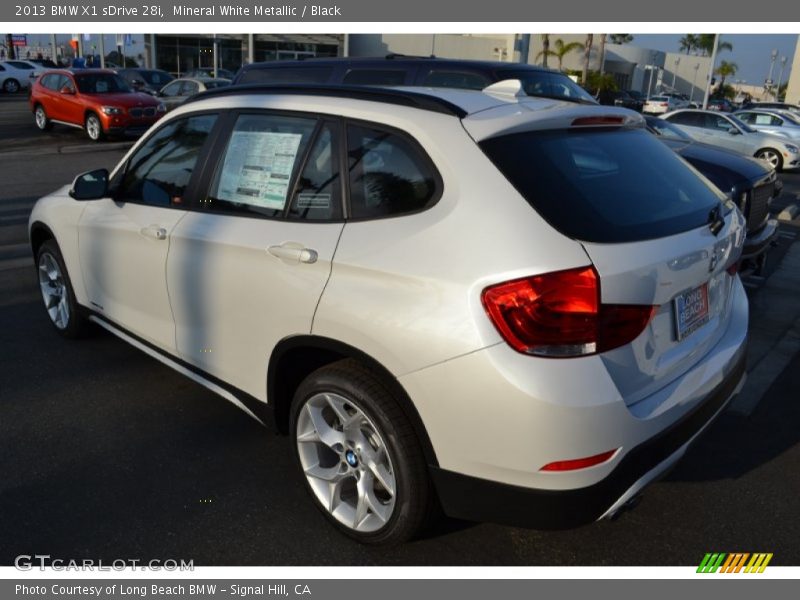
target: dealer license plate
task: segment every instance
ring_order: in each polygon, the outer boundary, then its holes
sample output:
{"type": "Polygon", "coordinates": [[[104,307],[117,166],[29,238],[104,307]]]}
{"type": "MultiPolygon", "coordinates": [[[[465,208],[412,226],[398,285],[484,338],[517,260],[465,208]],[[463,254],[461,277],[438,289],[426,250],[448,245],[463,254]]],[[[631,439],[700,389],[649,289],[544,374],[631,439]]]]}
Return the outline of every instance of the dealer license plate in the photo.
{"type": "Polygon", "coordinates": [[[681,340],[688,336],[708,322],[709,318],[708,285],[704,284],[681,294],[674,299],[677,339],[681,340]]]}

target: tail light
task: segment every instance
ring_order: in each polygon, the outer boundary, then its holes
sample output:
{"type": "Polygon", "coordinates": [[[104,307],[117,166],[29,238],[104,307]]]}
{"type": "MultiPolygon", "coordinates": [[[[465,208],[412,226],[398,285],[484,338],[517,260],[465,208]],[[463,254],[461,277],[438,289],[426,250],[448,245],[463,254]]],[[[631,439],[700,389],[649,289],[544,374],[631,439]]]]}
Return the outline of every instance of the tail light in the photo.
{"type": "Polygon", "coordinates": [[[649,305],[618,305],[601,303],[599,277],[594,267],[584,267],[514,280],[488,287],[482,292],[482,302],[491,321],[508,344],[521,353],[550,357],[565,357],[584,356],[613,349],[631,342],[644,330],[655,312],[656,307],[649,305]]]}
{"type": "Polygon", "coordinates": [[[598,465],[608,461],[616,454],[619,449],[613,449],[593,456],[577,459],[555,461],[543,466],[539,471],[552,472],[558,472],[571,471],[583,469],[598,465]]]}

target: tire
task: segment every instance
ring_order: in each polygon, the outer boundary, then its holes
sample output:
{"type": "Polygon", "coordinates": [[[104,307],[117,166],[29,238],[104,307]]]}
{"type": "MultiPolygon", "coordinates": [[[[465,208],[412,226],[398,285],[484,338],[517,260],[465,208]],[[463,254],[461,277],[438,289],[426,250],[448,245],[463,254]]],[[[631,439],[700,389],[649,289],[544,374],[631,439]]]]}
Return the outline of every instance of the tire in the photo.
{"type": "Polygon", "coordinates": [[[771,148],[763,148],[754,155],[757,158],[764,160],[773,166],[777,172],[781,172],[783,165],[783,159],[781,154],[778,150],[771,148]]]}
{"type": "Polygon", "coordinates": [[[88,137],[94,142],[98,142],[103,139],[104,135],[102,123],[97,115],[93,113],[89,113],[86,117],[84,128],[88,137]]]}
{"type": "Polygon", "coordinates": [[[10,78],[4,81],[3,86],[3,90],[7,93],[17,93],[20,89],[20,84],[16,79],[10,78]]]}
{"type": "Polygon", "coordinates": [[[80,312],[66,267],[58,245],[51,239],[44,242],[38,250],[36,259],[38,279],[46,312],[55,329],[63,336],[67,338],[77,338],[82,337],[87,333],[89,324],[86,318],[80,312]]]}
{"type": "Polygon", "coordinates": [[[42,131],[47,131],[51,129],[53,125],[47,116],[43,106],[41,105],[37,105],[34,112],[35,122],[38,128],[42,131]]]}
{"type": "Polygon", "coordinates": [[[344,534],[364,544],[385,545],[402,543],[417,535],[428,523],[430,515],[435,513],[436,505],[422,449],[412,426],[380,377],[357,361],[346,359],[321,368],[309,375],[298,388],[293,399],[291,414],[291,433],[297,461],[308,491],[319,509],[344,534]]]}

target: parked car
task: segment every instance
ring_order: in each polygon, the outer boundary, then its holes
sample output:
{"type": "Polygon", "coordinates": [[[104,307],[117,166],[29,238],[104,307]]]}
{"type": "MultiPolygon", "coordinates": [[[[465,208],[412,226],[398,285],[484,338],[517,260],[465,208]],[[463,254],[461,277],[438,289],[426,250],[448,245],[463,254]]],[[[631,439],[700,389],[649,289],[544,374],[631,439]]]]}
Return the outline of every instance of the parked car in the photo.
{"type": "MultiPolygon", "coordinates": [[[[209,67],[210,68],[197,68],[189,71],[181,75],[184,78],[214,78],[214,69],[209,67]]],[[[219,68],[217,70],[217,77],[232,80],[236,77],[234,72],[227,69],[219,68]]]]}
{"type": "Polygon", "coordinates": [[[732,115],[697,109],[683,109],[661,116],[685,131],[693,138],[701,142],[722,147],[768,161],[777,171],[786,170],[796,170],[800,165],[800,148],[785,138],[756,131],[732,115]]]}
{"type": "Polygon", "coordinates": [[[712,111],[719,112],[726,112],[728,113],[733,112],[734,108],[733,104],[726,98],[720,97],[714,97],[709,99],[707,106],[707,109],[712,111]]]}
{"type": "Polygon", "coordinates": [[[646,119],[648,129],[669,147],[687,161],[737,204],[747,220],[747,233],[742,254],[741,271],[760,274],[766,264],[768,251],[777,239],[778,231],[778,221],[770,218],[770,205],[774,197],[779,195],[783,187],[773,167],[763,161],[718,147],[697,142],[677,126],[664,119],[649,115],[646,119]]]}
{"type": "Polygon", "coordinates": [[[190,97],[200,92],[230,85],[231,81],[229,79],[217,78],[181,78],[172,81],[162,88],[157,94],[158,98],[165,104],[167,112],[177,107],[190,97]]]}
{"type": "Polygon", "coordinates": [[[759,110],[751,109],[738,111],[734,113],[737,118],[748,125],[755,130],[791,139],[796,141],[800,139],[800,115],[786,110],[759,110]]]}
{"type": "Polygon", "coordinates": [[[5,60],[0,62],[0,86],[5,93],[15,93],[23,89],[30,89],[32,83],[44,70],[40,65],[24,60],[5,60]]]}
{"type": "Polygon", "coordinates": [[[44,69],[58,68],[61,66],[50,59],[46,59],[42,58],[42,59],[37,58],[35,59],[26,59],[27,61],[38,65],[44,69]]]}
{"type": "Polygon", "coordinates": [[[614,515],[677,461],[710,421],[723,410],[743,379],[747,333],[747,297],[735,271],[745,230],[744,218],[734,204],[646,130],[642,118],[629,110],[525,97],[520,81],[503,81],[482,91],[346,87],[232,86],[198,94],[170,113],[130,150],[113,172],[95,170],[36,202],[28,224],[45,310],[59,334],[76,338],[90,320],[292,436],[300,476],[315,504],[339,530],[367,544],[406,540],[420,530],[436,500],[449,516],[550,528],[569,527],[614,515]]]}
{"type": "Polygon", "coordinates": [[[42,131],[49,130],[55,122],[83,129],[91,140],[98,141],[107,135],[140,135],[165,113],[165,105],[148,94],[132,91],[123,79],[113,71],[96,69],[72,70],[48,70],[34,83],[29,100],[37,127],[42,131]]]}
{"type": "Polygon", "coordinates": [[[768,109],[766,110],[776,109],[787,110],[796,114],[800,114],[800,106],[782,102],[753,102],[744,104],[741,108],[744,110],[757,110],[768,109]]]}
{"type": "Polygon", "coordinates": [[[602,91],[598,94],[597,99],[600,104],[605,105],[618,106],[641,112],[643,108],[643,102],[635,98],[624,91],[612,91],[602,91]]]}
{"type": "Polygon", "coordinates": [[[648,114],[662,114],[676,110],[684,106],[684,102],[673,96],[663,95],[654,96],[645,102],[642,112],[648,114]]]}
{"type": "Polygon", "coordinates": [[[442,59],[431,57],[413,57],[391,54],[385,57],[361,58],[325,58],[296,61],[275,61],[249,64],[242,67],[233,80],[233,85],[248,84],[334,84],[382,86],[419,86],[481,90],[493,83],[509,79],[517,79],[523,82],[524,93],[529,96],[547,97],[582,103],[595,104],[596,100],[585,90],[563,73],[530,65],[491,61],[442,59]]]}
{"type": "Polygon", "coordinates": [[[174,77],[166,71],[155,69],[130,68],[118,69],[117,72],[126,82],[130,88],[136,91],[148,93],[155,96],[164,86],[174,80],[174,77]]]}

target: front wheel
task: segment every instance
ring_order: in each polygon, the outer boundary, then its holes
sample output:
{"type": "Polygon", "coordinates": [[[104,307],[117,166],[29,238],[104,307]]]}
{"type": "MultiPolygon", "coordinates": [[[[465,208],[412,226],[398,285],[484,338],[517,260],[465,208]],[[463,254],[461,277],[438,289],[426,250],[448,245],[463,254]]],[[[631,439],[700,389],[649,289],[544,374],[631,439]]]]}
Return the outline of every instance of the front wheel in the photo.
{"type": "Polygon", "coordinates": [[[92,113],[86,117],[85,128],[87,135],[91,140],[96,142],[101,140],[103,137],[103,130],[101,122],[98,116],[92,113]]]}
{"type": "Polygon", "coordinates": [[[379,376],[354,360],[343,360],[315,371],[300,385],[293,400],[291,429],[297,457],[307,488],[318,507],[339,530],[363,544],[396,544],[412,538],[421,530],[431,510],[433,495],[423,454],[415,432],[386,385],[379,376]]]}
{"type": "Polygon", "coordinates": [[[47,116],[47,115],[42,105],[38,105],[34,111],[35,121],[38,128],[43,131],[50,130],[52,127],[52,123],[47,116]]]}
{"type": "Polygon", "coordinates": [[[47,240],[42,244],[37,253],[38,280],[45,308],[52,324],[61,335],[68,338],[74,338],[81,337],[86,331],[88,323],[84,317],[79,312],[77,303],[71,283],[59,248],[54,240],[47,240]]]}
{"type": "Polygon", "coordinates": [[[770,164],[776,171],[782,171],[783,161],[781,154],[778,150],[770,148],[765,148],[758,151],[755,155],[756,158],[764,160],[770,164]]]}

